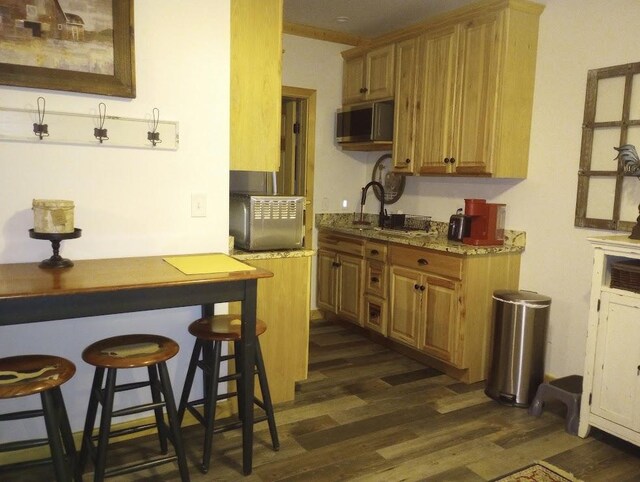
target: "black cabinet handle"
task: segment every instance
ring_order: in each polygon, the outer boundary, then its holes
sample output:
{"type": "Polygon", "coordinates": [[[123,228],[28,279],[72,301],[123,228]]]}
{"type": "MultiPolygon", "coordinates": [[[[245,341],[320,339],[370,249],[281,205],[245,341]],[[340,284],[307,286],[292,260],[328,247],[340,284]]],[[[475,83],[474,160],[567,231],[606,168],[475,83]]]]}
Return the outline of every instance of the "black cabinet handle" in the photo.
{"type": "Polygon", "coordinates": [[[447,164],[451,161],[450,160],[449,158],[445,158],[444,161],[445,164],[447,164]]]}
{"type": "Polygon", "coordinates": [[[373,283],[377,283],[379,282],[379,278],[377,277],[371,277],[371,282],[373,283]]]}
{"type": "Polygon", "coordinates": [[[450,160],[450,161],[453,165],[456,161],[456,159],[452,157],[450,160]]]}
{"type": "Polygon", "coordinates": [[[427,288],[423,285],[420,286],[420,291],[423,291],[427,288]]]}
{"type": "Polygon", "coordinates": [[[379,251],[375,249],[371,249],[373,250],[370,250],[370,254],[375,256],[379,255],[379,251]]]}
{"type": "Polygon", "coordinates": [[[406,160],[405,158],[405,163],[408,164],[412,163],[411,162],[411,161],[408,157],[406,160]]]}
{"type": "Polygon", "coordinates": [[[337,267],[336,268],[341,266],[341,263],[337,262],[334,261],[332,264],[333,267],[337,267]]]}
{"type": "Polygon", "coordinates": [[[418,264],[424,266],[429,264],[427,260],[423,258],[421,258],[417,260],[418,264]]]}
{"type": "Polygon", "coordinates": [[[360,89],[360,93],[365,93],[369,90],[365,87],[364,87],[360,89]]]}
{"type": "Polygon", "coordinates": [[[416,284],[414,285],[414,289],[418,290],[420,287],[420,285],[416,284]]]}

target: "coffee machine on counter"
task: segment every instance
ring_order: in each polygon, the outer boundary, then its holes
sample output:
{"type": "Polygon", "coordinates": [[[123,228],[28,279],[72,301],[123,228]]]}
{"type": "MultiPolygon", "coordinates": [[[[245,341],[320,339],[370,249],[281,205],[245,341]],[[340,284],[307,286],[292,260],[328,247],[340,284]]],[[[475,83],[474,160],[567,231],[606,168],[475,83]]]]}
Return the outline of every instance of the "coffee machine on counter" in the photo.
{"type": "Polygon", "coordinates": [[[487,203],[485,199],[465,199],[465,215],[470,217],[471,223],[469,236],[463,238],[463,243],[477,246],[500,245],[504,245],[504,231],[506,212],[506,204],[499,204],[487,203]]]}

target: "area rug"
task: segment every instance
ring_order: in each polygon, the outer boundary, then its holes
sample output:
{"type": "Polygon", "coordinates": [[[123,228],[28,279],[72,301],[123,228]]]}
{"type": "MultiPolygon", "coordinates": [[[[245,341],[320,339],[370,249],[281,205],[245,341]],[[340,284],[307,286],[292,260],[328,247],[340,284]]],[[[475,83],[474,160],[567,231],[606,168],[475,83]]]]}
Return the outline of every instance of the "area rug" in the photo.
{"type": "Polygon", "coordinates": [[[539,461],[519,470],[492,480],[491,482],[582,482],[576,478],[571,474],[566,472],[544,461],[539,461]]]}

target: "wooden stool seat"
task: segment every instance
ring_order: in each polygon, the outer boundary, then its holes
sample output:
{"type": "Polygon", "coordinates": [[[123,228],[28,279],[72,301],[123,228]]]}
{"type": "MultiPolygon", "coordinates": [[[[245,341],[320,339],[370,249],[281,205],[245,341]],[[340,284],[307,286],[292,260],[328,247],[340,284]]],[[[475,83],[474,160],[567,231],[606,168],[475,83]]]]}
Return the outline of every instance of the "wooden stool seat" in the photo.
{"type": "MultiPolygon", "coordinates": [[[[190,323],[188,330],[196,338],[178,410],[178,418],[181,424],[187,409],[205,428],[201,471],[205,473],[209,470],[212,448],[212,434],[242,427],[244,417],[241,408],[245,399],[239,384],[237,391],[218,395],[218,383],[241,380],[242,374],[238,372],[220,376],[220,367],[222,362],[233,359],[238,367],[242,356],[241,329],[241,321],[237,315],[210,315],[190,323]],[[215,428],[216,402],[238,396],[239,420],[215,428]],[[197,400],[189,401],[190,394],[197,367],[203,370],[203,398],[197,400]],[[221,355],[223,342],[234,342],[234,353],[229,355],[221,355]],[[205,407],[202,414],[197,409],[198,405],[205,407]]],[[[279,450],[279,443],[273,408],[269,390],[265,367],[258,337],[266,331],[267,326],[264,321],[256,319],[256,334],[254,375],[257,375],[263,400],[258,399],[254,394],[247,394],[259,408],[263,410],[264,416],[254,417],[254,423],[267,420],[274,450],[279,450]]],[[[243,440],[243,450],[251,450],[250,446],[245,448],[243,440]]]]}
{"type": "Polygon", "coordinates": [[[175,341],[159,335],[139,334],[132,334],[113,337],[98,341],[88,346],[82,353],[83,360],[92,365],[98,367],[123,369],[148,366],[167,361],[178,353],[180,347],[175,341]]]}
{"type": "MultiPolygon", "coordinates": [[[[237,341],[241,340],[241,321],[238,315],[216,315],[199,319],[191,323],[188,328],[189,333],[200,339],[210,341],[237,341]]],[[[256,319],[256,336],[262,335],[267,329],[266,323],[262,320],[256,319]]]]}
{"type": "Polygon", "coordinates": [[[83,360],[96,367],[85,423],[79,463],[82,470],[90,457],[94,463],[94,481],[101,481],[106,477],[118,476],[141,470],[150,469],[160,465],[177,461],[181,480],[185,482],[189,481],[189,474],[177,416],[177,410],[167,368],[166,362],[178,353],[179,347],[175,341],[159,335],[147,334],[134,334],[117,336],[97,341],[85,348],[82,354],[83,360]],[[118,467],[106,467],[107,451],[109,438],[146,430],[157,427],[161,455],[154,457],[145,456],[142,461],[118,467]],[[139,389],[145,387],[150,387],[151,402],[114,410],[115,393],[139,389]],[[155,423],[141,423],[135,426],[112,430],[111,425],[112,418],[145,412],[154,411],[155,423]],[[147,381],[116,384],[117,370],[146,368],[148,375],[147,381]],[[97,435],[93,435],[98,405],[102,405],[99,430],[97,435]],[[172,443],[175,450],[175,455],[168,454],[168,441],[172,443]],[[166,409],[166,421],[162,408],[166,409]]]}
{"type": "Polygon", "coordinates": [[[70,361],[60,357],[48,355],[39,355],[35,354],[9,357],[0,359],[0,399],[14,398],[36,394],[59,386],[72,378],[76,370],[75,365],[70,361]]]}
{"type": "Polygon", "coordinates": [[[44,419],[47,434],[47,438],[22,440],[0,444],[0,453],[13,452],[48,445],[51,453],[50,459],[30,460],[3,465],[0,469],[1,474],[18,469],[49,463],[53,464],[53,473],[57,481],[66,482],[72,479],[82,481],[81,473],[77,461],[77,453],[60,386],[74,376],[77,367],[70,361],[58,356],[36,354],[15,356],[0,359],[0,399],[8,399],[38,394],[41,401],[41,409],[4,413],[0,415],[0,422],[11,421],[40,417],[44,419]]]}

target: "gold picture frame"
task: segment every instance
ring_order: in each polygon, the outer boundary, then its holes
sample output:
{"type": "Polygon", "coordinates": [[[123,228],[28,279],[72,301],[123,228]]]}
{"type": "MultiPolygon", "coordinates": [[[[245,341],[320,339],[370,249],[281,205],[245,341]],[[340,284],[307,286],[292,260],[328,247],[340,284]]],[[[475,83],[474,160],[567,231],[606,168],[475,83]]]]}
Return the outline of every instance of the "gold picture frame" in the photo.
{"type": "MultiPolygon", "coordinates": [[[[112,24],[113,52],[112,56],[113,74],[96,73],[85,71],[34,66],[25,64],[5,63],[0,62],[0,84],[21,87],[67,91],[133,98],[136,96],[135,79],[133,9],[133,0],[112,0],[112,24]]],[[[20,13],[16,4],[25,3],[8,0],[0,0],[0,15],[3,10],[11,22],[4,22],[1,28],[26,31],[25,26],[31,29],[34,35],[41,35],[40,28],[44,23],[39,22],[37,15],[43,12],[32,11],[24,14],[20,13]],[[29,20],[30,15],[35,21],[29,20]]],[[[84,22],[79,16],[62,12],[68,24],[72,23],[74,18],[84,27],[84,22]]],[[[53,29],[62,30],[69,25],[50,26],[46,23],[47,33],[53,29]]],[[[51,8],[60,10],[60,3],[54,1],[51,8]]],[[[47,5],[46,0],[42,5],[47,5]]]]}

